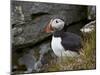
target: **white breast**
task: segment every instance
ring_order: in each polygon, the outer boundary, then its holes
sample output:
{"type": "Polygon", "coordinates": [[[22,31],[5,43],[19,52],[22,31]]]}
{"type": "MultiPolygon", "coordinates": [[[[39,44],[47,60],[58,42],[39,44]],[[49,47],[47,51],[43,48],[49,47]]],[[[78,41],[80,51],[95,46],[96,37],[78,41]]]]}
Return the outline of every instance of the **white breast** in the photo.
{"type": "Polygon", "coordinates": [[[75,52],[73,52],[69,50],[65,50],[63,47],[61,43],[61,38],[60,37],[56,37],[56,39],[53,35],[52,39],[51,46],[56,56],[57,54],[58,57],[62,57],[66,56],[71,57],[79,55],[75,52]]]}

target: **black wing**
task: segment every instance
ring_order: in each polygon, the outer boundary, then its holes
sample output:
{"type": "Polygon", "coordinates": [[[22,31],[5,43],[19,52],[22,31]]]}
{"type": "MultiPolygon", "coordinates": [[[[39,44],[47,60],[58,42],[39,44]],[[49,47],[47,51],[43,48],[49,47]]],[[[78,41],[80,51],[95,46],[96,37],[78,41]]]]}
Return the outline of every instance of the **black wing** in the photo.
{"type": "Polygon", "coordinates": [[[77,35],[73,33],[66,32],[62,34],[64,36],[61,37],[62,39],[61,43],[62,45],[65,49],[66,50],[77,51],[82,47],[81,43],[81,39],[80,36],[77,35]]]}

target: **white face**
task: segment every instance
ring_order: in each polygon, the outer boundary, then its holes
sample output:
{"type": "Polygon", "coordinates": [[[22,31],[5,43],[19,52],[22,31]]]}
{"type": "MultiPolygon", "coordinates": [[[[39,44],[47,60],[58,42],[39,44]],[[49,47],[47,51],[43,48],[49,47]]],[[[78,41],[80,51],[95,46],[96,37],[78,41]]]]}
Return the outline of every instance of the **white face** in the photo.
{"type": "Polygon", "coordinates": [[[52,29],[53,28],[56,30],[62,30],[64,26],[64,24],[65,24],[63,20],[59,19],[53,19],[55,20],[51,20],[52,29]]]}

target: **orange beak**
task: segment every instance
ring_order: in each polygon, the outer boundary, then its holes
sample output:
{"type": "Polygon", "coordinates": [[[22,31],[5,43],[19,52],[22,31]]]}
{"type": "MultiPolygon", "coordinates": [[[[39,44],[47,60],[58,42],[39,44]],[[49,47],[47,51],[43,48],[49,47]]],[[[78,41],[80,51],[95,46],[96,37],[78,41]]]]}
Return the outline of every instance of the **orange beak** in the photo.
{"type": "Polygon", "coordinates": [[[54,30],[51,25],[51,20],[48,25],[44,28],[44,31],[47,33],[53,32],[54,30]]]}

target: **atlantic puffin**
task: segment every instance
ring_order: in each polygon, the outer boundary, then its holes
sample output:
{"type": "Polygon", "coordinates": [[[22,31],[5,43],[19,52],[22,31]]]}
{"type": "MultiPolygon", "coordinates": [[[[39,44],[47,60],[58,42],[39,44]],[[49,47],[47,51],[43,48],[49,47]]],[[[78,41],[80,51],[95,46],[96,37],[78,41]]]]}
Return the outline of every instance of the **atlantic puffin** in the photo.
{"type": "Polygon", "coordinates": [[[79,56],[79,52],[81,48],[82,44],[81,43],[81,37],[78,35],[74,33],[68,32],[66,32],[63,30],[65,26],[65,23],[62,19],[58,18],[54,18],[56,19],[51,19],[49,23],[48,22],[48,26],[47,24],[46,27],[44,29],[46,33],[53,33],[51,44],[51,47],[56,56],[61,57],[66,57],[64,56],[70,57],[74,57],[79,56]]]}

